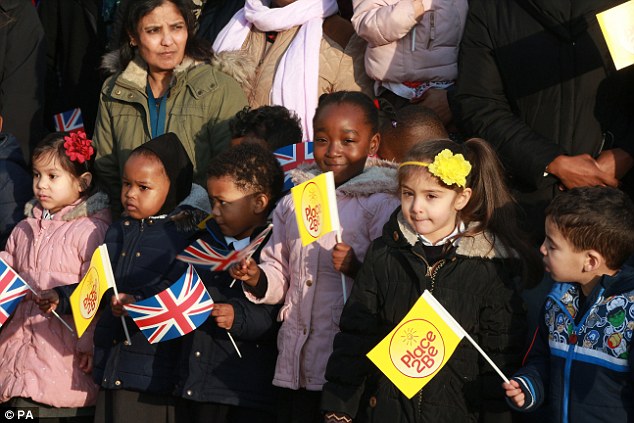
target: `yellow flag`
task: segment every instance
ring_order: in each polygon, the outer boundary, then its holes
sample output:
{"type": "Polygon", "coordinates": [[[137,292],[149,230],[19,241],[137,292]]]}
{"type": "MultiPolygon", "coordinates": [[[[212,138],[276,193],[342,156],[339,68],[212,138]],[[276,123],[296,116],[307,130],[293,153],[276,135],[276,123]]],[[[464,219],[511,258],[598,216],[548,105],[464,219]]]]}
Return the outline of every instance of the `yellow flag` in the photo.
{"type": "Polygon", "coordinates": [[[337,207],[334,179],[332,172],[326,172],[292,188],[291,192],[295,208],[296,218],[301,239],[304,246],[314,242],[325,234],[335,230],[339,230],[339,219],[337,207]]]}
{"type": "Polygon", "coordinates": [[[617,71],[634,63],[634,0],[630,0],[596,15],[617,71]]]}
{"type": "Polygon", "coordinates": [[[79,284],[70,297],[70,303],[78,337],[81,337],[89,325],[98,310],[99,304],[106,290],[114,285],[114,278],[108,253],[107,247],[104,243],[94,251],[89,268],[79,284]]]}
{"type": "Polygon", "coordinates": [[[429,291],[425,291],[400,323],[377,345],[367,354],[368,358],[384,373],[407,398],[411,398],[431,380],[447,362],[463,337],[468,336],[464,330],[446,310],[432,295],[429,291]]]}

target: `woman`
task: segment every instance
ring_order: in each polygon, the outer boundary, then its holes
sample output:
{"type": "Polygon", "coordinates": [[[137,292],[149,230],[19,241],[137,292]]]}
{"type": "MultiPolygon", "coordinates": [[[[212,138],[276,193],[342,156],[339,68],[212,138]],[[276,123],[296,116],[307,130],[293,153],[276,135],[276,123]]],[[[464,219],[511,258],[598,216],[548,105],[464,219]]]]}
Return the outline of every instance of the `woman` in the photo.
{"type": "Polygon", "coordinates": [[[224,63],[224,70],[240,79],[244,79],[242,86],[248,98],[250,106],[254,108],[270,104],[282,105],[297,113],[302,121],[305,140],[312,140],[312,121],[318,98],[322,94],[337,91],[364,91],[368,96],[372,94],[371,80],[366,76],[363,64],[365,42],[356,35],[350,22],[337,15],[338,8],[336,0],[246,0],[244,8],[240,10],[220,33],[214,43],[214,52],[240,51],[233,61],[241,66],[230,66],[229,54],[224,53],[219,56],[224,63]]]}
{"type": "Polygon", "coordinates": [[[228,145],[230,138],[228,120],[247,104],[244,94],[235,80],[215,70],[206,62],[210,55],[209,50],[201,41],[193,36],[194,18],[186,0],[130,0],[124,18],[118,51],[104,58],[104,67],[118,72],[103,84],[94,137],[97,152],[95,169],[112,198],[119,198],[121,170],[130,152],[140,145],[166,132],[173,132],[178,136],[194,165],[194,180],[203,182],[206,165],[211,158],[228,145]]]}

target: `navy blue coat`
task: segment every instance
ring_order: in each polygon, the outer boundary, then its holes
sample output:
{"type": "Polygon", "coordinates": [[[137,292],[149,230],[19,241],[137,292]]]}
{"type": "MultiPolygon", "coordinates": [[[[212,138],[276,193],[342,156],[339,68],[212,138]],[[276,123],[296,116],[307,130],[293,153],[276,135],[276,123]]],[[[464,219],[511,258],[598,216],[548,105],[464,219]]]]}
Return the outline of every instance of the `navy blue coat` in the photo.
{"type": "MultiPolygon", "coordinates": [[[[275,402],[272,383],[277,353],[276,341],[279,325],[276,319],[280,306],[258,305],[251,303],[245,296],[239,281],[230,288],[231,278],[227,271],[215,272],[196,267],[215,303],[230,303],[234,309],[234,322],[230,331],[243,357],[239,358],[225,330],[217,326],[212,316],[201,326],[183,339],[183,354],[180,361],[179,378],[176,388],[176,395],[191,400],[202,402],[210,402],[273,411],[275,402]]],[[[214,220],[210,220],[207,226],[207,233],[201,238],[214,247],[228,250],[224,237],[214,220]]],[[[262,230],[255,230],[253,237],[257,236],[262,230]]],[[[253,258],[257,260],[259,256],[258,250],[253,258]]]]}
{"type": "MultiPolygon", "coordinates": [[[[151,218],[140,220],[125,218],[112,224],[105,237],[118,290],[134,296],[139,300],[153,296],[167,288],[187,270],[187,264],[175,259],[177,255],[195,239],[196,227],[183,220],[176,220],[175,212],[164,218],[151,218]]],[[[165,395],[172,393],[175,381],[177,360],[181,347],[182,337],[151,345],[129,316],[124,318],[131,338],[132,345],[126,345],[121,318],[113,316],[109,307],[112,291],[101,300],[104,306],[94,334],[95,351],[93,376],[96,383],[105,389],[121,389],[165,395]]]]}

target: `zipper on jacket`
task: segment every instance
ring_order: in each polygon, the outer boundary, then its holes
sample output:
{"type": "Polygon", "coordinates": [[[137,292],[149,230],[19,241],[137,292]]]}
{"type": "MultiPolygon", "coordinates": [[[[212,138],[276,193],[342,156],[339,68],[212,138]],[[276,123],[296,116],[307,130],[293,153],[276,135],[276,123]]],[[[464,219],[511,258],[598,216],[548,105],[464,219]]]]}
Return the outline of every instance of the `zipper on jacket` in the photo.
{"type": "Polygon", "coordinates": [[[427,45],[427,49],[429,49],[431,45],[435,38],[435,34],[436,30],[435,25],[435,13],[433,10],[429,12],[430,14],[430,33],[427,45]]]}
{"type": "MultiPolygon", "coordinates": [[[[130,275],[129,274],[132,269],[133,265],[133,252],[138,244],[143,233],[144,229],[144,219],[140,220],[139,234],[133,237],[128,244],[125,260],[123,264],[125,264],[124,269],[123,275],[130,275]]],[[[125,281],[127,283],[128,277],[126,276],[125,281]]],[[[126,243],[123,247],[125,252],[126,243]]]]}

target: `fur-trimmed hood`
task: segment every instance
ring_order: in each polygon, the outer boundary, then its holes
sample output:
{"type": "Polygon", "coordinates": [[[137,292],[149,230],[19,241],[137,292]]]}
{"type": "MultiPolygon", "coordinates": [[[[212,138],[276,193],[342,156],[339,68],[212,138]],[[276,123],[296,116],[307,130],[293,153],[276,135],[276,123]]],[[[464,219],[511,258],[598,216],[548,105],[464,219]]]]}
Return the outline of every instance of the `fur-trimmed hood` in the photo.
{"type": "MultiPolygon", "coordinates": [[[[148,72],[147,69],[147,63],[137,54],[133,60],[128,63],[124,70],[120,61],[119,51],[115,50],[104,55],[102,59],[102,63],[101,67],[109,74],[113,74],[121,72],[120,78],[130,83],[136,87],[145,90],[147,83],[148,72]]],[[[176,79],[179,74],[184,72],[191,68],[204,63],[195,60],[185,55],[182,62],[174,69],[172,84],[176,79]]]]}
{"type": "MultiPolygon", "coordinates": [[[[456,246],[456,254],[467,257],[473,257],[491,259],[508,259],[516,256],[513,252],[508,250],[500,243],[494,243],[494,236],[488,232],[481,232],[471,236],[464,236],[457,239],[454,243],[456,246]]],[[[418,236],[412,227],[406,220],[400,207],[396,218],[399,230],[409,245],[414,246],[419,240],[418,236]]],[[[467,230],[471,227],[475,226],[475,222],[467,225],[467,230]]]]}
{"type": "MultiPolygon", "coordinates": [[[[94,215],[101,212],[107,212],[108,214],[109,202],[108,196],[102,192],[98,192],[83,200],[79,200],[75,204],[65,207],[55,214],[53,220],[58,220],[71,221],[81,217],[86,217],[94,215]]],[[[38,200],[34,198],[25,205],[24,213],[26,217],[39,218],[43,215],[43,208],[39,205],[38,200]]]]}
{"type": "MultiPolygon", "coordinates": [[[[377,193],[384,193],[396,195],[398,186],[397,177],[397,164],[393,162],[374,158],[368,158],[363,173],[349,180],[337,188],[337,193],[341,195],[352,197],[367,196],[377,193]]],[[[304,182],[322,173],[317,164],[313,163],[312,164],[300,166],[291,172],[291,176],[292,180],[296,185],[304,182]]]]}

